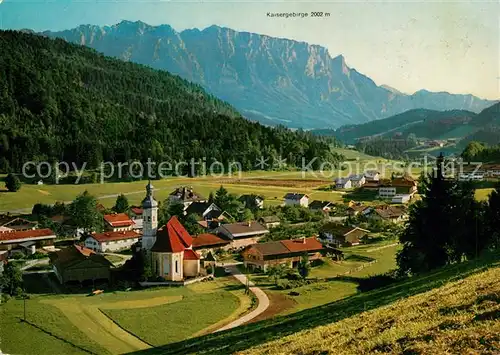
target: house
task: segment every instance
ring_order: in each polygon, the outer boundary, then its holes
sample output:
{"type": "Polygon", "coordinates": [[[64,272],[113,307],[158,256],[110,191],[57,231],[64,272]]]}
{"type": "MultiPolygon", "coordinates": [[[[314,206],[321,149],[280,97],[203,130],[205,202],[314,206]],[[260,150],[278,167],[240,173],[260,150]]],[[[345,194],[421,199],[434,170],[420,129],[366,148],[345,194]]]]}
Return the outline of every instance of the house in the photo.
{"type": "Polygon", "coordinates": [[[113,214],[108,214],[103,216],[105,223],[105,230],[116,232],[121,231],[129,231],[133,229],[135,224],[133,220],[125,213],[115,213],[113,214]]]}
{"type": "Polygon", "coordinates": [[[245,267],[252,269],[259,269],[265,272],[270,266],[279,265],[286,265],[292,269],[299,262],[304,254],[309,255],[309,261],[313,261],[321,258],[324,251],[323,245],[314,237],[291,240],[286,240],[263,243],[258,243],[247,246],[241,253],[243,258],[245,267]]]}
{"type": "Polygon", "coordinates": [[[21,217],[17,216],[13,216],[9,214],[4,215],[0,215],[0,230],[7,231],[14,231],[33,230],[39,226],[37,222],[30,221],[21,217]]]}
{"type": "Polygon", "coordinates": [[[133,229],[137,231],[141,231],[143,227],[143,209],[139,206],[131,206],[129,210],[129,216],[130,218],[134,223],[133,229]]]}
{"type": "Polygon", "coordinates": [[[265,226],[267,228],[273,228],[279,226],[281,222],[279,217],[275,215],[271,215],[273,216],[267,216],[259,218],[258,222],[265,226]]]}
{"type": "Polygon", "coordinates": [[[85,281],[110,280],[110,270],[112,266],[111,262],[102,255],[97,253],[92,250],[82,246],[76,245],[71,246],[49,254],[50,261],[53,271],[61,284],[73,281],[76,281],[81,283],[85,281]]]}
{"type": "Polygon", "coordinates": [[[380,174],[378,171],[374,170],[367,170],[369,171],[365,171],[364,175],[366,180],[366,182],[376,182],[380,180],[380,174]]]}
{"type": "Polygon", "coordinates": [[[263,209],[264,207],[264,198],[261,196],[259,196],[251,194],[243,194],[245,195],[241,195],[238,199],[246,208],[250,208],[254,206],[259,209],[263,209]]]}
{"type": "Polygon", "coordinates": [[[284,197],[285,202],[285,206],[292,205],[297,205],[305,207],[308,207],[309,196],[305,194],[293,193],[287,193],[284,197]]]}
{"type": "Polygon", "coordinates": [[[208,233],[203,233],[193,237],[192,244],[192,249],[196,251],[209,251],[215,249],[222,248],[230,244],[230,241],[223,239],[216,235],[208,233]]]}
{"type": "Polygon", "coordinates": [[[309,209],[314,210],[319,210],[325,212],[329,212],[334,209],[335,209],[335,205],[333,202],[327,201],[313,200],[309,206],[309,209]]]}
{"type": "Polygon", "coordinates": [[[187,208],[191,203],[196,202],[206,202],[207,200],[201,195],[194,191],[192,187],[188,187],[184,186],[185,187],[179,187],[170,193],[169,198],[168,198],[170,202],[176,202],[184,204],[184,208],[187,208]]]}
{"type": "Polygon", "coordinates": [[[409,202],[411,200],[412,196],[413,195],[407,194],[398,194],[393,197],[391,202],[394,203],[401,204],[405,204],[409,202]]]}
{"type": "Polygon", "coordinates": [[[200,275],[200,256],[192,249],[193,245],[193,238],[174,215],[167,223],[167,224],[158,230],[155,236],[155,242],[150,250],[153,267],[153,273],[157,276],[161,277],[169,281],[181,281],[187,278],[200,275]]]}
{"type": "Polygon", "coordinates": [[[399,223],[408,220],[408,215],[405,208],[400,207],[396,206],[386,206],[379,206],[373,209],[373,213],[370,213],[369,218],[395,223],[399,223]]]}
{"type": "Polygon", "coordinates": [[[0,250],[6,250],[12,253],[16,251],[25,253],[29,255],[34,254],[38,248],[46,248],[53,247],[54,241],[56,237],[55,233],[50,229],[31,229],[29,230],[12,230],[0,232],[0,250]]]}
{"type": "Polygon", "coordinates": [[[194,215],[200,216],[202,220],[210,220],[217,219],[221,215],[223,211],[217,206],[214,203],[194,201],[185,209],[184,214],[187,215],[193,214],[194,215]]]}
{"type": "Polygon", "coordinates": [[[350,179],[348,178],[338,178],[336,179],[335,180],[335,188],[338,189],[348,189],[352,188],[352,183],[350,179]]]}
{"type": "Polygon", "coordinates": [[[343,246],[348,246],[359,245],[361,241],[370,231],[357,227],[350,227],[335,223],[327,223],[321,228],[320,235],[321,240],[326,244],[332,245],[336,247],[343,246]]]}
{"type": "Polygon", "coordinates": [[[396,188],[397,193],[406,194],[413,194],[417,192],[417,181],[415,181],[412,177],[408,176],[404,176],[393,179],[392,178],[391,185],[396,188]]]}
{"type": "Polygon", "coordinates": [[[259,223],[254,221],[250,221],[248,222],[242,222],[227,224],[222,224],[217,230],[218,233],[224,236],[232,242],[226,248],[233,248],[237,249],[252,244],[257,243],[261,239],[263,235],[269,233],[268,229],[259,223]]]}
{"type": "Polygon", "coordinates": [[[362,187],[365,184],[366,180],[364,175],[362,174],[358,174],[360,175],[351,175],[347,178],[351,181],[351,187],[356,188],[362,187]]]}
{"type": "Polygon", "coordinates": [[[85,247],[97,252],[111,252],[125,249],[130,248],[134,244],[138,242],[141,236],[140,234],[134,231],[130,230],[122,231],[109,231],[101,233],[93,233],[84,240],[85,247]]]}
{"type": "Polygon", "coordinates": [[[211,219],[207,218],[206,220],[201,220],[197,222],[201,227],[207,230],[213,230],[219,227],[223,221],[229,220],[233,220],[233,218],[230,214],[225,211],[221,212],[218,216],[218,211],[213,211],[210,213],[211,219]]]}

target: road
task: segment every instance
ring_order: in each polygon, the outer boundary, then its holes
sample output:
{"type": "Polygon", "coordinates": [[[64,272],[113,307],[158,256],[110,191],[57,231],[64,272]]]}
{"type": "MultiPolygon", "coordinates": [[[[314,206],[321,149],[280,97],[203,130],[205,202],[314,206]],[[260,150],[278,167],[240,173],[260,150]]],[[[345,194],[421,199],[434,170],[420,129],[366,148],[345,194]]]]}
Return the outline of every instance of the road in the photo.
{"type": "MultiPolygon", "coordinates": [[[[213,332],[224,331],[244,324],[255,318],[265,311],[269,307],[270,301],[266,294],[252,282],[249,282],[249,290],[257,297],[258,301],[258,305],[256,309],[234,321],[219,329],[213,332]]],[[[239,281],[244,285],[247,285],[247,277],[239,271],[238,267],[236,266],[240,264],[233,264],[229,265],[225,265],[225,268],[229,269],[230,273],[239,281]]]]}
{"type": "Polygon", "coordinates": [[[21,271],[25,271],[27,269],[37,265],[48,265],[49,263],[49,258],[42,258],[44,259],[40,259],[28,260],[20,269],[21,271]]]}

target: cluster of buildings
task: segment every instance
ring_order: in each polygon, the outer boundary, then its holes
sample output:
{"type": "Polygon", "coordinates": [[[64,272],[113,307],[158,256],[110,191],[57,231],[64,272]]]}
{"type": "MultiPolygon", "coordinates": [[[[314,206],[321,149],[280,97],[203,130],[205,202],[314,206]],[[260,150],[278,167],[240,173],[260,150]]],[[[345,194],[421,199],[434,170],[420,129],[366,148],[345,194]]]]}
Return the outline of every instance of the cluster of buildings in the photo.
{"type": "Polygon", "coordinates": [[[500,179],[500,164],[482,164],[478,168],[474,163],[469,165],[463,165],[461,170],[457,176],[458,180],[463,181],[482,181],[487,178],[496,179],[500,179]]]}

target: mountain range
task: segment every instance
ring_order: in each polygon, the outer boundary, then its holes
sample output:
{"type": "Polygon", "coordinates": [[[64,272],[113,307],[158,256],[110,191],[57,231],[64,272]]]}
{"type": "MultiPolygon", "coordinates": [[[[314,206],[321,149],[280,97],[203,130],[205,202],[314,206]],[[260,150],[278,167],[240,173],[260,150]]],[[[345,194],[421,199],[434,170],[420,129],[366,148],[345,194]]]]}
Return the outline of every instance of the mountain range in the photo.
{"type": "Polygon", "coordinates": [[[440,111],[424,109],[415,109],[387,118],[356,125],[346,125],[334,130],[312,130],[314,134],[327,136],[331,135],[349,144],[353,144],[359,140],[380,137],[384,138],[401,137],[405,138],[412,134],[416,137],[431,139],[448,139],[453,138],[461,142],[458,147],[462,148],[468,142],[475,140],[494,145],[500,143],[500,103],[496,103],[477,114],[473,112],[464,110],[456,110],[440,111]]]}
{"type": "Polygon", "coordinates": [[[61,38],[74,43],[91,47],[106,55],[168,71],[200,85],[219,98],[228,102],[241,112],[244,117],[270,125],[282,124],[294,128],[335,128],[348,124],[362,123],[391,116],[412,109],[419,108],[437,110],[459,109],[478,112],[494,103],[471,95],[459,95],[442,92],[437,93],[421,90],[411,95],[404,94],[393,88],[384,85],[378,86],[373,80],[347,65],[345,58],[341,55],[332,58],[325,47],[297,41],[238,31],[213,25],[203,30],[191,29],[178,32],[168,25],[152,26],[140,21],[124,21],[112,26],[82,25],[76,28],[58,32],[45,31],[43,35],[61,38]]]}

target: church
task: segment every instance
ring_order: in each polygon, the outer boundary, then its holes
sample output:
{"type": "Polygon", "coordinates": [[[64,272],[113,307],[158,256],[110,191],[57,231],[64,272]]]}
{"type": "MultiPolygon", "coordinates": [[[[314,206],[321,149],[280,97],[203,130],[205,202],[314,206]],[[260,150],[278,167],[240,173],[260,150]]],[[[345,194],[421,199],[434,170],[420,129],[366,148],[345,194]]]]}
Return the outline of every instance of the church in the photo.
{"type": "Polygon", "coordinates": [[[158,228],[158,204],[153,195],[154,188],[150,181],[146,187],[146,197],[142,200],[143,216],[143,234],[141,244],[141,248],[144,252],[154,275],[163,278],[168,281],[182,281],[189,277],[197,277],[200,273],[200,257],[192,248],[193,237],[186,230],[175,216],[170,219],[165,226],[158,228]]]}

